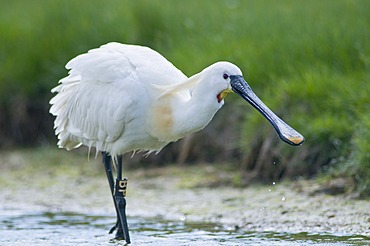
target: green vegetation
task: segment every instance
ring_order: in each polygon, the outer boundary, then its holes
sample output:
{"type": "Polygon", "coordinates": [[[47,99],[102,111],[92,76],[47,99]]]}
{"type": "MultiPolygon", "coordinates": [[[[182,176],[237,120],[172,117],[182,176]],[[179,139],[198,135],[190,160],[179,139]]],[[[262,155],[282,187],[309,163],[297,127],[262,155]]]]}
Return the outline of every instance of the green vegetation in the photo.
{"type": "MultiPolygon", "coordinates": [[[[257,177],[267,181],[284,177],[311,176],[321,172],[353,180],[359,193],[365,196],[370,196],[370,68],[369,15],[370,1],[364,0],[351,1],[339,0],[315,1],[242,1],[233,0],[215,1],[78,1],[46,0],[24,1],[18,0],[8,1],[2,0],[0,12],[0,139],[0,146],[7,147],[53,143],[52,118],[48,113],[48,101],[52,96],[49,91],[67,72],[63,66],[74,56],[111,41],[147,45],[157,50],[188,75],[198,72],[206,66],[218,60],[228,60],[238,65],[256,93],[274,111],[306,137],[306,143],[297,149],[280,142],[267,122],[256,112],[235,96],[229,96],[224,110],[220,111],[208,128],[189,139],[191,147],[183,142],[168,147],[165,153],[149,158],[145,162],[157,161],[174,162],[181,148],[182,161],[230,161],[238,164],[242,170],[241,180],[253,180],[257,177]]],[[[135,158],[130,162],[139,162],[135,158]]]]}

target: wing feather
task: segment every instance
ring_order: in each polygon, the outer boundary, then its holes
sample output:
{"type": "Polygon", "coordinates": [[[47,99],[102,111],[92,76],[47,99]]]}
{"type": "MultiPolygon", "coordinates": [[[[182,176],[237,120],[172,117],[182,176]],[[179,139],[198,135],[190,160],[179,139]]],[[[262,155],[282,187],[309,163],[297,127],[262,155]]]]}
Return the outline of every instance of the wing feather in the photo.
{"type": "MultiPolygon", "coordinates": [[[[59,139],[58,146],[62,148],[73,149],[83,144],[89,147],[96,147],[98,151],[103,150],[109,151],[109,147],[117,152],[119,148],[112,145],[124,135],[133,136],[126,133],[130,123],[140,118],[141,121],[137,121],[135,127],[144,127],[145,123],[142,118],[151,99],[155,98],[154,91],[158,90],[152,84],[166,86],[188,79],[184,74],[158,53],[146,47],[114,43],[110,43],[76,57],[66,64],[66,68],[70,70],[68,76],[60,80],[59,85],[52,89],[52,93],[58,93],[50,101],[51,106],[50,113],[56,116],[54,124],[55,132],[59,139]],[[143,126],[137,126],[138,122],[143,126]]],[[[121,151],[126,150],[122,146],[121,151]]]]}

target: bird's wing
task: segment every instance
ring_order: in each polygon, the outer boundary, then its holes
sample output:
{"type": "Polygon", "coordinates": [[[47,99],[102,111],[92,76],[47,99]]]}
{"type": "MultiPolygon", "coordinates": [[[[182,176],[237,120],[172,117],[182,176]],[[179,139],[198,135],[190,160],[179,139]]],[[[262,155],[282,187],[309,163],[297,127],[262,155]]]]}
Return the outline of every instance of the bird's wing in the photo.
{"type": "Polygon", "coordinates": [[[127,45],[116,43],[110,43],[96,50],[97,51],[104,49],[113,50],[122,54],[129,59],[131,67],[131,71],[135,71],[136,75],[138,76],[138,80],[144,82],[147,89],[150,90],[150,95],[154,98],[158,98],[164,95],[172,93],[185,92],[185,93],[195,87],[195,80],[189,80],[187,76],[185,75],[170,62],[157,52],[147,47],[132,45],[127,45]]]}
{"type": "Polygon", "coordinates": [[[137,82],[147,85],[155,84],[158,85],[169,85],[178,83],[188,78],[184,74],[165,58],[157,52],[147,47],[135,45],[128,45],[113,42],[102,46],[96,49],[90,50],[87,54],[83,54],[71,60],[66,66],[67,69],[72,69],[69,75],[82,74],[86,79],[93,78],[94,80],[105,81],[110,81],[118,78],[133,77],[137,76],[137,82]],[[105,71],[102,75],[101,71],[105,71]]]}
{"type": "Polygon", "coordinates": [[[122,135],[128,123],[141,115],[145,114],[144,108],[151,96],[149,88],[151,84],[168,85],[183,80],[186,76],[158,53],[146,47],[110,43],[97,49],[90,50],[88,53],[80,55],[70,61],[66,66],[69,70],[69,76],[61,80],[59,85],[51,91],[59,93],[50,101],[52,105],[50,112],[56,116],[55,127],[59,140],[58,146],[70,149],[83,144],[103,149],[107,143],[113,142],[122,135]]]}
{"type": "Polygon", "coordinates": [[[100,150],[104,150],[106,144],[116,141],[123,133],[127,124],[137,116],[131,112],[136,108],[140,108],[144,101],[137,100],[136,96],[145,98],[145,90],[137,91],[138,87],[130,87],[136,90],[135,94],[131,91],[118,88],[112,83],[101,83],[94,80],[89,83],[81,83],[58,93],[51,101],[53,105],[50,112],[57,116],[55,122],[56,133],[59,139],[58,146],[70,149],[79,146],[81,143],[90,147],[95,146],[100,150]]]}

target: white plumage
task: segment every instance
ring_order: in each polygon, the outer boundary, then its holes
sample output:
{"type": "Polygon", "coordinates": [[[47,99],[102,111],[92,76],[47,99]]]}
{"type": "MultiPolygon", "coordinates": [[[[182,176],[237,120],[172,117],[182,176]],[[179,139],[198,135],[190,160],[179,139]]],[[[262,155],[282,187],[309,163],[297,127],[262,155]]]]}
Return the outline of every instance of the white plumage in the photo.
{"type": "Polygon", "coordinates": [[[60,84],[51,91],[58,93],[50,102],[52,106],[49,112],[56,116],[55,123],[55,131],[59,138],[58,146],[69,150],[78,147],[82,144],[90,148],[94,147],[99,151],[107,151],[114,157],[126,152],[138,150],[158,151],[171,141],[175,141],[189,133],[199,130],[206,126],[223,103],[217,101],[217,95],[231,86],[221,77],[225,72],[241,74],[240,70],[234,65],[224,62],[217,63],[190,78],[186,76],[156,51],[146,47],[113,43],[109,43],[71,60],[65,67],[70,70],[68,76],[60,80],[60,84]],[[214,74],[219,75],[220,79],[213,81],[214,74]]]}

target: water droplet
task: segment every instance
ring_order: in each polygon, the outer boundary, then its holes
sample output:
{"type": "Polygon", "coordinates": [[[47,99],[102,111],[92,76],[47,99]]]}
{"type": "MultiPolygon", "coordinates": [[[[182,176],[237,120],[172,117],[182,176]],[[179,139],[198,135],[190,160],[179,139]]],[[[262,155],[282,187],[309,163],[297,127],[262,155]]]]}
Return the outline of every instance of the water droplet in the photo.
{"type": "Polygon", "coordinates": [[[284,195],[281,199],[281,201],[285,201],[286,199],[284,195]]]}

